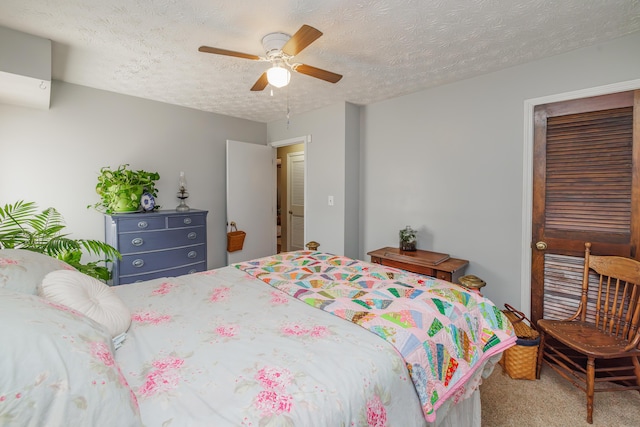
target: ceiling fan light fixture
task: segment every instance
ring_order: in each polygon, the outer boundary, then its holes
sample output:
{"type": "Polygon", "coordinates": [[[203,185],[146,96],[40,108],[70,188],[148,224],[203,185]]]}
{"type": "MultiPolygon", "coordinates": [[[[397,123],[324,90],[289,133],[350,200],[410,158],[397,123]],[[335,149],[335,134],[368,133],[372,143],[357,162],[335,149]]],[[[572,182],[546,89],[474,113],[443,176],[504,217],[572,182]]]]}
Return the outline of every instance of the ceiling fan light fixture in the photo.
{"type": "Polygon", "coordinates": [[[276,65],[271,68],[267,71],[267,79],[269,83],[273,86],[277,88],[281,88],[289,84],[291,75],[290,71],[287,69],[276,65]]]}
{"type": "Polygon", "coordinates": [[[197,49],[201,52],[259,61],[267,61],[271,63],[271,68],[261,74],[250,90],[255,91],[263,91],[269,84],[272,88],[281,88],[289,85],[292,71],[331,83],[337,83],[344,76],[305,64],[293,63],[292,59],[321,36],[322,32],[310,26],[305,24],[292,36],[284,33],[270,33],[263,37],[262,41],[266,57],[207,46],[201,46],[197,49]]]}

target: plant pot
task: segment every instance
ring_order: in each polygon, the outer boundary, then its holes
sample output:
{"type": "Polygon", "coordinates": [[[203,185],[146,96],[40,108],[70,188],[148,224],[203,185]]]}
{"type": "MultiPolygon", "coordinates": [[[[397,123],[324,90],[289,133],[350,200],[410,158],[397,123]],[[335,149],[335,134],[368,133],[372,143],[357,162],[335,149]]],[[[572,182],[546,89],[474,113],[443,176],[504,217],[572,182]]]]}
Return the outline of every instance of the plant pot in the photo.
{"type": "Polygon", "coordinates": [[[416,251],[416,241],[414,240],[412,241],[400,241],[400,250],[405,251],[416,251]]]}
{"type": "Polygon", "coordinates": [[[111,201],[109,207],[113,212],[117,213],[134,212],[139,210],[140,206],[140,200],[144,190],[144,186],[121,186],[111,201]]]}
{"type": "MultiPolygon", "coordinates": [[[[141,206],[141,199],[142,195],[145,191],[155,198],[157,197],[157,190],[155,184],[160,177],[157,172],[150,172],[143,170],[130,170],[128,164],[124,164],[113,170],[109,167],[101,167],[98,178],[98,182],[95,188],[96,192],[100,197],[100,201],[91,206],[106,214],[132,212],[142,211],[141,206]]],[[[154,209],[160,207],[154,204],[154,209]]]]}

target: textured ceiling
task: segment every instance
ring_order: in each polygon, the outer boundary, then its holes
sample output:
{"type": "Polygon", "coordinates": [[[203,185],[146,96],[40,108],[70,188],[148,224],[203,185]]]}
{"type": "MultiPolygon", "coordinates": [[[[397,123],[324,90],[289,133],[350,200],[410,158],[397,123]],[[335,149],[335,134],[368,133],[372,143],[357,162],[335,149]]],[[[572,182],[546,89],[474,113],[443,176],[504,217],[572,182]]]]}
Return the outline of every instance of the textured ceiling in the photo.
{"type": "Polygon", "coordinates": [[[292,115],[343,101],[363,105],[446,83],[467,78],[612,39],[640,30],[640,0],[243,0],[0,0],[0,25],[53,40],[53,79],[222,114],[264,122],[285,118],[288,105],[292,115]],[[198,52],[198,46],[205,45],[263,56],[261,38],[271,32],[294,33],[303,24],[309,24],[325,34],[295,57],[296,61],[345,75],[339,83],[333,84],[295,73],[288,88],[250,92],[251,86],[268,67],[267,63],[198,52]]]}

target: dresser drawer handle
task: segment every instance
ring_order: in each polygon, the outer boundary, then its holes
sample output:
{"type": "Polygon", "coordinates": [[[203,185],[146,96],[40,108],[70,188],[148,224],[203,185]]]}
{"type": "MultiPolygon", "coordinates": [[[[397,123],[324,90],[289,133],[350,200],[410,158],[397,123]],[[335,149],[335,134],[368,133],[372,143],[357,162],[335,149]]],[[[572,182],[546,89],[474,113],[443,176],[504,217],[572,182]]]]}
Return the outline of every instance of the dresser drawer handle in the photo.
{"type": "Polygon", "coordinates": [[[188,251],[187,257],[191,259],[193,259],[197,257],[197,252],[195,251],[190,251],[189,253],[188,251]]]}
{"type": "Polygon", "coordinates": [[[197,271],[196,269],[192,269],[188,271],[188,274],[192,274],[197,272],[197,271]]]}
{"type": "Polygon", "coordinates": [[[192,219],[190,217],[186,217],[186,219],[185,217],[183,221],[185,225],[186,223],[187,225],[192,223],[192,219]]]}
{"type": "Polygon", "coordinates": [[[138,224],[138,228],[143,229],[147,228],[148,227],[148,223],[145,221],[139,221],[138,224]]]}
{"type": "Polygon", "coordinates": [[[144,264],[144,260],[140,259],[135,259],[132,263],[133,266],[137,268],[139,268],[143,266],[144,264]]]}
{"type": "Polygon", "coordinates": [[[189,238],[187,239],[193,240],[197,238],[197,233],[195,232],[190,232],[191,233],[188,233],[187,237],[189,238]]]}
{"type": "Polygon", "coordinates": [[[142,246],[144,242],[145,241],[141,238],[134,238],[131,243],[135,246],[142,246]]]}

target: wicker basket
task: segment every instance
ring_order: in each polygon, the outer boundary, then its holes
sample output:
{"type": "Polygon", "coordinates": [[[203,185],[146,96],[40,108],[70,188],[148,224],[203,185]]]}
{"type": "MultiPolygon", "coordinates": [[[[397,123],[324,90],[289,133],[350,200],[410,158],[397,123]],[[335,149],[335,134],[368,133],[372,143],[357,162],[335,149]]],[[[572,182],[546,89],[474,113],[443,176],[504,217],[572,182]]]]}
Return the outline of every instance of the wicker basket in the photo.
{"type": "Polygon", "coordinates": [[[514,379],[519,379],[536,380],[537,359],[540,340],[540,336],[534,325],[525,315],[506,303],[503,312],[513,325],[516,334],[518,338],[515,345],[505,351],[500,362],[507,374],[514,379]]]}
{"type": "Polygon", "coordinates": [[[244,231],[238,231],[235,222],[231,222],[230,230],[227,234],[227,252],[233,252],[237,251],[242,250],[246,234],[244,231]]]}

